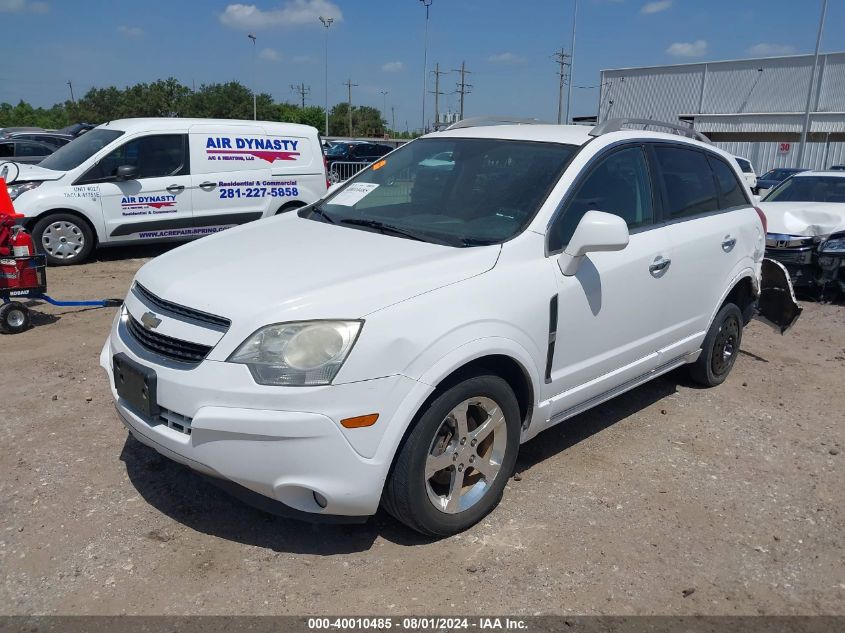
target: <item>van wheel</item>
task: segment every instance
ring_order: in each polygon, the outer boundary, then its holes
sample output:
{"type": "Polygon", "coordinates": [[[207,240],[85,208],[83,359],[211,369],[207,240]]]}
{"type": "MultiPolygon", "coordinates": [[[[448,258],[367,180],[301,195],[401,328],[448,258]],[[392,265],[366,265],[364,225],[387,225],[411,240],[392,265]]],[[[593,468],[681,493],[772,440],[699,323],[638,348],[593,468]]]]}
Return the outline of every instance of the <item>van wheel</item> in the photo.
{"type": "Polygon", "coordinates": [[[46,255],[48,264],[56,266],[71,265],[82,263],[88,258],[94,246],[94,235],[87,223],[75,215],[62,213],[46,215],[36,223],[33,230],[33,237],[37,250],[46,255]]]}
{"type": "Polygon", "coordinates": [[[743,316],[741,310],[734,303],[728,303],[723,306],[714,319],[702,345],[702,352],[697,361],[689,367],[690,376],[696,382],[708,387],[714,387],[724,382],[731,370],[739,353],[742,335],[743,323],[743,316]]]}
{"type": "Polygon", "coordinates": [[[18,302],[10,302],[0,305],[0,332],[7,334],[15,334],[28,330],[31,324],[29,311],[27,307],[18,302]]]}
{"type": "Polygon", "coordinates": [[[306,206],[304,202],[298,201],[290,202],[283,205],[276,211],[275,215],[279,215],[283,213],[293,211],[300,208],[306,206]]]}
{"type": "Polygon", "coordinates": [[[499,503],[508,478],[515,465],[520,437],[520,416],[518,403],[512,389],[501,377],[487,375],[469,378],[452,387],[437,397],[424,411],[400,450],[384,491],[384,507],[394,517],[414,530],[430,536],[447,536],[463,531],[482,519],[499,503]]]}

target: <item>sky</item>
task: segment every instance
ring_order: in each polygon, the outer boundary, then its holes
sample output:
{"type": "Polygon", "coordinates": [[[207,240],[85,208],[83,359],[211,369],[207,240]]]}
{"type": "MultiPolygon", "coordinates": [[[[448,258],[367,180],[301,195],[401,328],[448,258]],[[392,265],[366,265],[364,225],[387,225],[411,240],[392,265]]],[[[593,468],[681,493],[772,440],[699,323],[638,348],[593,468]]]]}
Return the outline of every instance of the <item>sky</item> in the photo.
{"type": "MultiPolygon", "coordinates": [[[[77,98],[92,87],[123,86],[174,76],[188,86],[237,80],[280,101],[299,102],[291,85],[303,83],[311,88],[305,103],[323,105],[325,98],[325,38],[328,33],[328,98],[330,106],[347,98],[346,80],[352,80],[352,103],[385,109],[389,125],[393,107],[397,129],[421,127],[426,13],[422,0],[260,0],[253,4],[210,0],[0,0],[0,61],[0,102],[26,101],[41,107],[69,99],[69,80],[77,98]],[[327,31],[318,20],[319,16],[335,19],[327,31]]],[[[814,51],[821,1],[809,0],[579,0],[571,112],[575,116],[596,114],[600,69],[805,53],[814,51]]],[[[428,71],[441,64],[441,111],[458,109],[456,69],[465,61],[471,92],[465,98],[465,116],[504,115],[556,120],[558,103],[557,50],[569,52],[575,0],[431,0],[428,25],[428,71]]],[[[830,0],[821,52],[845,51],[845,0],[830,0]]],[[[426,94],[426,119],[433,119],[433,95],[426,94]]],[[[434,91],[434,75],[429,71],[425,88],[434,91]]]]}

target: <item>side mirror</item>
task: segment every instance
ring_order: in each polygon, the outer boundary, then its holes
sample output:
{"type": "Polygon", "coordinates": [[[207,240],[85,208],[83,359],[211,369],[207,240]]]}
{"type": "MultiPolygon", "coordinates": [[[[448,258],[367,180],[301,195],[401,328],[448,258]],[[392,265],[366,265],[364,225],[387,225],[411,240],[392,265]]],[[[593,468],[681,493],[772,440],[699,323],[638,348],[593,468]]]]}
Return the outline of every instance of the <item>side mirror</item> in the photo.
{"type": "Polygon", "coordinates": [[[563,275],[568,276],[575,275],[584,256],[589,252],[610,251],[616,251],[624,249],[628,245],[629,237],[627,224],[621,217],[608,213],[590,209],[581,219],[568,245],[558,259],[558,264],[563,275]]]}
{"type": "Polygon", "coordinates": [[[121,181],[132,180],[136,179],[138,171],[136,166],[130,165],[122,165],[117,168],[116,173],[116,179],[121,181]]]}

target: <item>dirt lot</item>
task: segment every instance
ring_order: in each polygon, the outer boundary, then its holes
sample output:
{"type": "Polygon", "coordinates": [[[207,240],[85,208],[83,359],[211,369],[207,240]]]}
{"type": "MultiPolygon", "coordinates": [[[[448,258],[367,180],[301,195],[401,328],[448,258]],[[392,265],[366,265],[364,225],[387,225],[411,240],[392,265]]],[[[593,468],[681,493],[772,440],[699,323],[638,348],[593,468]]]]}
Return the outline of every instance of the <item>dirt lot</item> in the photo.
{"type": "MultiPolygon", "coordinates": [[[[517,477],[509,482],[503,502],[491,516],[465,534],[437,542],[420,539],[381,513],[362,526],[312,526],[268,516],[242,505],[197,476],[128,438],[114,411],[98,356],[114,311],[40,308],[35,328],[21,335],[0,337],[2,401],[0,471],[0,614],[153,614],[488,614],[492,613],[733,614],[845,614],[845,526],[843,448],[845,441],[845,307],[805,304],[805,315],[785,338],[756,323],[746,331],[741,358],[726,384],[714,390],[693,389],[680,373],[666,376],[541,435],[522,448],[517,477]]],[[[50,270],[52,292],[59,298],[123,297],[133,274],[156,250],[106,253],[100,261],[82,267],[50,270]]]]}

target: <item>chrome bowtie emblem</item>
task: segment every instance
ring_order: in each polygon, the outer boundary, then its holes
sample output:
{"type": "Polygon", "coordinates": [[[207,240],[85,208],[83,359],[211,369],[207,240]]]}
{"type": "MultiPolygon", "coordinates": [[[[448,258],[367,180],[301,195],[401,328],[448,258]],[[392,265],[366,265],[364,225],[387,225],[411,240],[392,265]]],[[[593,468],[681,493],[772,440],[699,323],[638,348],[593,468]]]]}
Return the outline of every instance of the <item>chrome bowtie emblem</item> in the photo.
{"type": "Polygon", "coordinates": [[[142,315],[140,320],[145,329],[150,330],[157,328],[161,323],[161,319],[157,317],[153,312],[147,312],[142,315]]]}

